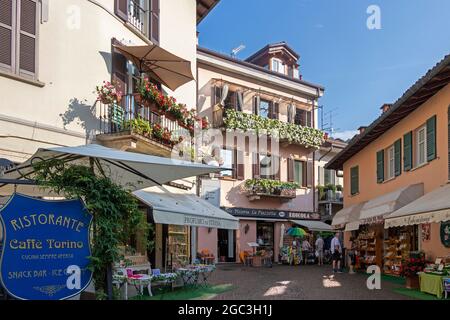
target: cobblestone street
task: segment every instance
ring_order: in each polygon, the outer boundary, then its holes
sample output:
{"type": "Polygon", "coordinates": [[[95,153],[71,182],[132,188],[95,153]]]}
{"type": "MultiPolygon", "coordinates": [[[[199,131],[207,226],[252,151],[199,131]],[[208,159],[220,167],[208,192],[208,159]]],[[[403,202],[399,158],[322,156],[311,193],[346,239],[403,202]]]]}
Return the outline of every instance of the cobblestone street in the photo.
{"type": "Polygon", "coordinates": [[[211,279],[211,283],[216,284],[231,283],[235,288],[214,298],[216,299],[235,299],[239,300],[248,299],[316,299],[320,300],[339,299],[350,300],[354,299],[371,300],[405,300],[409,298],[391,291],[395,288],[402,285],[382,280],[381,290],[369,290],[366,286],[366,276],[362,274],[351,275],[347,273],[333,275],[330,266],[292,266],[276,265],[272,268],[253,268],[235,264],[229,265],[219,265],[211,279]]]}

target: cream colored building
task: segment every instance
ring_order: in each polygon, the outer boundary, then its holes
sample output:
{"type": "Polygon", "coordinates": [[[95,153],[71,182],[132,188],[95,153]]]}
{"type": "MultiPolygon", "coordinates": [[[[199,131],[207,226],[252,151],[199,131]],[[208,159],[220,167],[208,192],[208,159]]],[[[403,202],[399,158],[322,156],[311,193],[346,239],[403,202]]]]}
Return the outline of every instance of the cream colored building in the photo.
{"type": "MultiPolygon", "coordinates": [[[[111,80],[113,70],[112,39],[116,39],[126,45],[142,45],[154,42],[172,53],[190,61],[194,76],[196,68],[196,25],[208,12],[209,5],[216,2],[207,0],[152,0],[57,0],[2,0],[2,11],[0,17],[0,99],[0,157],[16,162],[23,162],[40,147],[49,147],[86,144],[94,140],[99,128],[99,116],[96,101],[95,87],[105,80],[111,80]]],[[[163,88],[169,94],[195,109],[196,97],[196,86],[194,80],[173,92],[163,88]]]]}

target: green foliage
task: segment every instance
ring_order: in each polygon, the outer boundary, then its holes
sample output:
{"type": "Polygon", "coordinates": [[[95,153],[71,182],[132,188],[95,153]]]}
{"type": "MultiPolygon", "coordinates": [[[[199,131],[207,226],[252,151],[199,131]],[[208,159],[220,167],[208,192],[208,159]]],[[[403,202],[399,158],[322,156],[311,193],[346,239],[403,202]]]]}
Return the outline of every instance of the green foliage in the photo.
{"type": "Polygon", "coordinates": [[[343,189],[342,185],[336,185],[336,191],[342,192],[343,190],[343,189]]]}
{"type": "Polygon", "coordinates": [[[131,130],[136,133],[142,135],[147,136],[151,136],[152,134],[152,129],[149,122],[139,117],[134,119],[124,121],[123,125],[125,130],[131,130]]]}
{"type": "Polygon", "coordinates": [[[97,298],[104,299],[106,290],[106,268],[121,259],[118,246],[128,243],[131,236],[138,232],[143,233],[143,238],[147,241],[151,226],[146,222],[145,213],[139,210],[137,201],[130,192],[115,184],[108,177],[95,175],[93,168],[80,165],[73,165],[65,163],[60,160],[47,160],[34,165],[35,173],[33,177],[42,188],[48,189],[69,199],[82,199],[87,209],[93,216],[92,232],[93,236],[92,243],[92,255],[90,259],[90,268],[93,272],[96,289],[97,298]]]}
{"type": "Polygon", "coordinates": [[[336,191],[336,187],[335,185],[330,183],[331,184],[327,184],[325,187],[325,191],[331,190],[334,194],[336,191]]]}
{"type": "Polygon", "coordinates": [[[282,189],[289,190],[294,190],[300,188],[300,185],[296,183],[286,182],[282,182],[278,180],[264,179],[247,179],[244,184],[245,189],[249,191],[254,191],[266,193],[273,193],[275,189],[284,190],[282,189]]]}
{"type": "Polygon", "coordinates": [[[277,135],[279,139],[303,145],[307,147],[312,147],[317,148],[321,146],[324,140],[324,133],[320,130],[313,128],[284,122],[274,119],[265,118],[257,115],[244,113],[227,108],[224,120],[225,127],[228,129],[239,129],[245,131],[253,131],[257,134],[267,134],[273,136],[277,135]]]}
{"type": "Polygon", "coordinates": [[[319,194],[319,198],[320,200],[324,200],[325,198],[325,187],[321,185],[317,185],[317,187],[316,187],[319,194]]]}

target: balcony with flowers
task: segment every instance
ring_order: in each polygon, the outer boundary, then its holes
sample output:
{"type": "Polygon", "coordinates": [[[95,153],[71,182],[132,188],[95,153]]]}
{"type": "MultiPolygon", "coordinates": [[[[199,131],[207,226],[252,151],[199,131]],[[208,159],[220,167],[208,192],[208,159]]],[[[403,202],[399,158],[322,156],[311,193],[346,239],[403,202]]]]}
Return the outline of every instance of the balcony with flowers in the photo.
{"type": "Polygon", "coordinates": [[[278,180],[266,179],[249,179],[245,181],[242,187],[242,192],[248,197],[249,201],[259,200],[263,198],[276,198],[283,202],[288,201],[294,199],[297,195],[296,193],[300,186],[299,184],[291,182],[283,182],[278,180]]]}
{"type": "Polygon", "coordinates": [[[96,139],[106,146],[123,150],[132,149],[137,152],[167,157],[170,155],[174,146],[184,142],[190,143],[195,129],[207,129],[209,125],[207,117],[198,117],[195,109],[189,110],[186,105],[178,103],[175,98],[167,95],[160,91],[156,85],[150,82],[148,78],[142,78],[138,83],[133,94],[122,94],[116,84],[105,81],[102,85],[97,87],[100,122],[100,132],[96,139]]]}
{"type": "Polygon", "coordinates": [[[327,138],[323,131],[311,127],[298,125],[297,124],[285,122],[275,119],[266,118],[261,116],[231,109],[224,109],[223,119],[218,123],[216,122],[213,124],[215,128],[223,128],[227,130],[240,130],[244,132],[253,132],[258,135],[261,134],[265,134],[273,136],[277,135],[280,141],[289,144],[294,144],[301,145],[308,148],[319,148],[327,138]]]}

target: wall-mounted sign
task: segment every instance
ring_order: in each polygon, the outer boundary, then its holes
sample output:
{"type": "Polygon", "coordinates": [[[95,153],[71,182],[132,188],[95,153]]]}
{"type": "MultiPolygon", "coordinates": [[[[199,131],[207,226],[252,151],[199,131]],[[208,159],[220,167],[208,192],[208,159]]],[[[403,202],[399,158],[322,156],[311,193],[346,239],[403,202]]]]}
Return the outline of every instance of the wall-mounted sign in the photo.
{"type": "Polygon", "coordinates": [[[320,220],[320,213],[308,212],[293,211],[277,210],[264,209],[244,208],[238,208],[235,207],[231,208],[222,208],[230,214],[237,217],[261,218],[274,219],[283,219],[287,220],[291,219],[302,220],[320,220]]]}
{"type": "Polygon", "coordinates": [[[78,294],[88,286],[92,278],[92,273],[88,268],[90,252],[89,230],[92,218],[80,200],[47,201],[16,194],[14,194],[4,207],[0,209],[0,219],[3,230],[3,241],[0,268],[0,279],[2,285],[10,295],[19,299],[40,300],[56,300],[69,298],[78,294]]]}
{"type": "Polygon", "coordinates": [[[450,221],[445,221],[447,222],[441,222],[440,231],[441,242],[445,247],[450,248],[450,221]]]}
{"type": "Polygon", "coordinates": [[[421,225],[422,241],[429,241],[431,237],[431,225],[430,223],[426,223],[421,225]]]}

